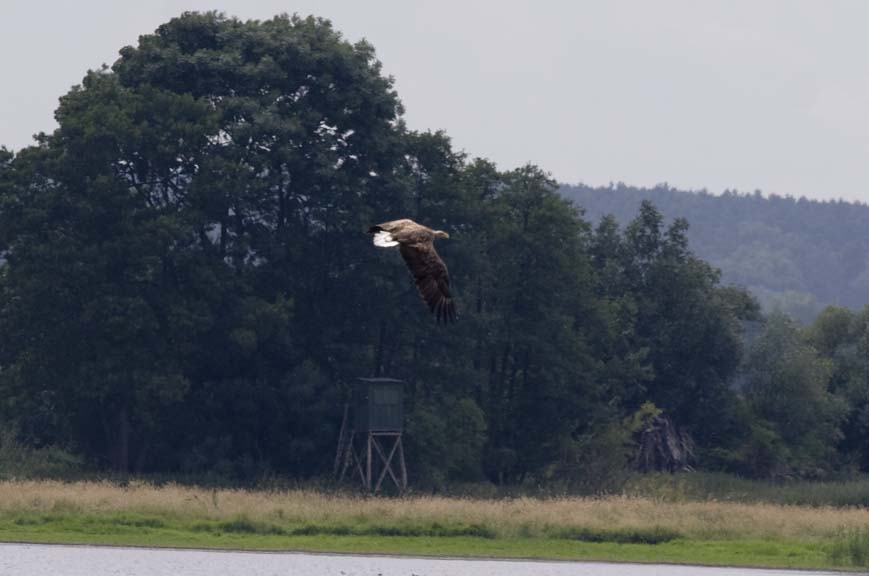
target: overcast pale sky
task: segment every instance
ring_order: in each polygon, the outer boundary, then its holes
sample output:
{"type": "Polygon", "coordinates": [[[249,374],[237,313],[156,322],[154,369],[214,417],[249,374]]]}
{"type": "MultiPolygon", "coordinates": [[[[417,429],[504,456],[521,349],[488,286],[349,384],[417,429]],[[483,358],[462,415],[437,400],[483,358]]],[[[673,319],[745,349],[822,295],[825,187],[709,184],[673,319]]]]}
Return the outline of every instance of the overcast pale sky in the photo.
{"type": "Polygon", "coordinates": [[[504,170],[532,161],[563,182],[657,184],[719,192],[726,188],[820,198],[842,198],[869,202],[869,2],[860,0],[634,0],[565,1],[545,0],[318,0],[136,0],[0,0],[0,53],[3,62],[0,95],[0,144],[16,150],[30,143],[32,133],[53,130],[57,98],[79,82],[87,69],[115,61],[118,50],[184,10],[220,10],[243,19],[263,19],[282,12],[327,16],[351,42],[365,37],[374,45],[387,73],[394,76],[411,129],[444,129],[468,155],[491,158],[504,170]]]}

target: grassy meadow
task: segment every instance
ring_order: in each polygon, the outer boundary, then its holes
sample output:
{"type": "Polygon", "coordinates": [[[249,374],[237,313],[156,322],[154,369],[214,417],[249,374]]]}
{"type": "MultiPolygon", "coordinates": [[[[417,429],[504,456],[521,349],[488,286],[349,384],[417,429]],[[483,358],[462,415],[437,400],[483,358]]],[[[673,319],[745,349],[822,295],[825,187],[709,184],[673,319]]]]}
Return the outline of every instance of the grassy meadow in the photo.
{"type": "Polygon", "coordinates": [[[159,486],[145,482],[117,483],[93,481],[10,481],[0,482],[0,541],[83,543],[273,550],[291,550],[632,561],[812,568],[861,568],[869,562],[869,509],[861,506],[801,505],[704,499],[700,500],[638,496],[471,499],[450,497],[371,498],[308,490],[252,490],[208,489],[170,484],[159,486]]]}

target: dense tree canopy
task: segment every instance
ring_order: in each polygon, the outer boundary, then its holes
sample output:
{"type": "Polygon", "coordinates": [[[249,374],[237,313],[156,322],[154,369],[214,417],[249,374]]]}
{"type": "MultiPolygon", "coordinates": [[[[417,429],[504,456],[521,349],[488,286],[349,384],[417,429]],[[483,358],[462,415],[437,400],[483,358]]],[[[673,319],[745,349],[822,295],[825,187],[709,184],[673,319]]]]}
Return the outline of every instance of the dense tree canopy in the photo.
{"type": "Polygon", "coordinates": [[[721,270],[723,281],[748,287],[768,311],[781,310],[808,324],[826,305],[839,305],[858,309],[865,305],[869,286],[869,237],[865,233],[865,223],[869,215],[869,205],[842,201],[819,201],[775,195],[749,194],[726,191],[721,195],[677,190],[664,184],[651,188],[639,188],[620,184],[603,187],[579,185],[561,187],[563,195],[586,207],[588,217],[594,222],[608,214],[614,215],[618,222],[626,223],[633,218],[643,200],[652,201],[668,219],[685,218],[692,223],[687,235],[696,254],[721,270]]]}
{"type": "MultiPolygon", "coordinates": [[[[3,217],[9,240],[8,289],[13,292],[4,313],[9,339],[5,347],[24,386],[39,380],[41,403],[50,400],[56,414],[73,414],[80,422],[64,422],[57,436],[76,438],[123,470],[134,456],[142,466],[167,455],[154,444],[167,441],[178,425],[189,429],[179,437],[202,438],[183,463],[217,462],[226,454],[253,454],[287,445],[267,426],[304,430],[302,406],[329,401],[327,380],[355,376],[344,357],[352,347],[329,351],[339,332],[351,343],[363,338],[366,324],[321,305],[339,297],[349,310],[360,310],[366,296],[354,275],[365,274],[356,261],[363,242],[345,231],[361,229],[371,213],[390,198],[389,185],[380,183],[399,161],[399,103],[367,44],[349,45],[325,21],[281,17],[264,23],[243,23],[213,14],[189,14],[163,25],[136,48],[126,47],[112,69],[92,72],[62,100],[56,116],[61,127],[37,148],[20,154],[22,194],[9,194],[3,217]],[[253,430],[235,425],[248,419],[253,430]]],[[[315,448],[309,442],[291,443],[278,458],[303,462],[315,448]]],[[[162,466],[182,466],[180,459],[162,466]]]]}
{"type": "Polygon", "coordinates": [[[698,443],[701,464],[763,474],[833,470],[817,463],[839,453],[842,466],[869,467],[859,436],[866,429],[865,317],[831,310],[808,332],[774,318],[742,364],[745,323],[762,323],[755,300],[745,290],[721,285],[718,271],[692,254],[684,219],[667,224],[653,204],[645,202],[624,226],[607,217],[594,228],[541,168],[531,165],[504,172],[491,163],[455,152],[445,133],[412,133],[403,125],[401,103],[367,43],[349,44],[324,20],[282,16],[263,22],[192,13],[174,19],[126,49],[112,67],[92,72],[60,101],[57,130],[16,155],[0,149],[0,291],[0,418],[31,446],[56,445],[80,455],[93,467],[120,471],[205,474],[245,480],[269,473],[305,478],[329,473],[342,412],[355,377],[388,376],[406,380],[407,448],[411,480],[419,486],[486,479],[499,483],[556,482],[582,490],[603,489],[630,460],[634,432],[647,414],[663,414],[698,443]],[[437,327],[426,312],[399,256],[370,246],[367,226],[403,216],[451,233],[438,247],[452,277],[461,315],[455,325],[437,327]],[[792,426],[774,392],[782,385],[807,402],[799,426],[792,426]],[[757,444],[780,455],[775,467],[756,465],[757,444]],[[784,345],[791,355],[770,354],[784,345]]]}

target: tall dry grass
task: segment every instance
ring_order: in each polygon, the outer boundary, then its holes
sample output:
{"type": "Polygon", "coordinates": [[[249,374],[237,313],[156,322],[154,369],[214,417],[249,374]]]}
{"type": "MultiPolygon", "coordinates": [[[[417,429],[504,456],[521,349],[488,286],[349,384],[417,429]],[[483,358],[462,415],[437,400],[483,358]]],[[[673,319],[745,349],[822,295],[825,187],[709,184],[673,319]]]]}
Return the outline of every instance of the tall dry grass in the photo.
{"type": "Polygon", "coordinates": [[[575,498],[482,500],[429,496],[400,499],[368,498],[301,490],[282,491],[212,490],[174,485],[157,486],[146,483],[133,483],[123,486],[107,482],[8,481],[0,484],[0,515],[60,512],[90,514],[130,512],[194,519],[225,520],[242,517],[258,522],[291,526],[349,526],[387,524],[399,526],[426,525],[477,525],[491,528],[499,537],[530,536],[551,533],[553,529],[630,530],[664,529],[695,538],[781,538],[807,540],[833,538],[845,531],[856,531],[869,524],[869,509],[854,507],[838,508],[710,501],[700,502],[670,502],[638,497],[575,498]]]}
{"type": "Polygon", "coordinates": [[[645,496],[673,501],[721,500],[748,503],[759,502],[794,505],[824,506],[828,505],[840,507],[852,506],[861,507],[869,506],[869,477],[822,481],[803,480],[775,481],[746,479],[730,474],[710,472],[691,472],[687,473],[651,473],[634,475],[623,488],[623,493],[638,496],[645,496]]]}

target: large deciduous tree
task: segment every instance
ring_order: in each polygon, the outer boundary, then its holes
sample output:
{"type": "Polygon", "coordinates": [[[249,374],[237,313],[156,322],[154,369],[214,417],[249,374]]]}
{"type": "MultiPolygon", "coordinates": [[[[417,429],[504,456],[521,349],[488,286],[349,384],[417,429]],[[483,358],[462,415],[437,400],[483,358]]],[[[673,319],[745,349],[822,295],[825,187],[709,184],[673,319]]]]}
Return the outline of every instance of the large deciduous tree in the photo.
{"type": "Polygon", "coordinates": [[[739,367],[742,345],[743,321],[757,318],[759,311],[755,300],[741,288],[720,286],[718,272],[692,254],[686,239],[687,222],[678,218],[666,227],[662,214],[649,202],[643,202],[635,219],[621,232],[612,217],[603,219],[597,229],[592,244],[592,260],[597,273],[597,292],[606,311],[601,329],[602,337],[596,341],[596,354],[604,363],[603,376],[608,384],[611,396],[629,412],[640,408],[643,402],[651,401],[681,427],[685,427],[702,448],[728,444],[736,422],[736,397],[730,387],[730,381],[739,367]]]}
{"type": "Polygon", "coordinates": [[[763,333],[753,345],[747,360],[747,380],[744,393],[749,408],[755,417],[752,422],[753,430],[748,451],[761,450],[764,458],[747,461],[758,469],[749,470],[756,474],[796,473],[811,476],[823,476],[837,465],[835,454],[836,446],[841,437],[841,425],[846,414],[846,406],[842,399],[830,393],[829,384],[833,366],[831,361],[821,356],[795,324],[787,317],[777,313],[770,317],[763,333]]]}
{"type": "Polygon", "coordinates": [[[869,470],[869,447],[865,441],[869,432],[869,307],[857,312],[844,308],[832,306],[823,310],[807,330],[807,340],[831,366],[832,370],[827,390],[847,406],[841,428],[842,437],[837,448],[846,466],[865,472],[869,470]]]}
{"type": "Polygon", "coordinates": [[[317,445],[320,398],[328,397],[327,379],[353,376],[352,349],[334,345],[337,334],[350,343],[364,339],[367,323],[358,315],[370,284],[358,264],[364,224],[390,202],[393,191],[383,181],[399,158],[395,136],[401,131],[400,104],[368,43],[349,44],[325,20],[282,16],[266,21],[241,21],[213,13],[187,13],[141,38],[138,46],[124,48],[113,67],[91,72],[63,99],[57,112],[59,128],[17,159],[15,193],[4,194],[3,225],[7,261],[2,312],[6,383],[15,400],[33,405],[29,413],[63,422],[59,428],[32,422],[34,436],[52,429],[124,471],[132,464],[172,466],[180,450],[162,450],[172,439],[206,459],[262,459],[263,452],[281,449],[284,464],[303,461],[317,445]]]}

